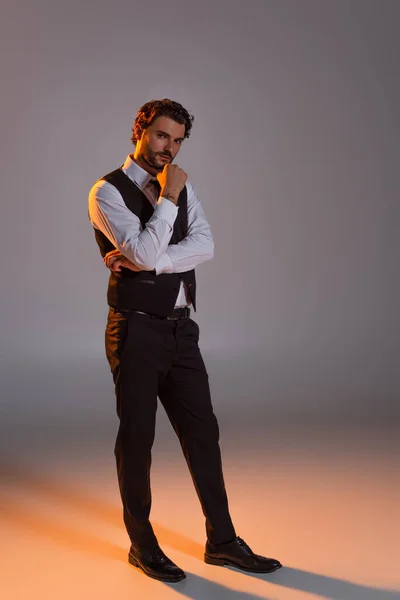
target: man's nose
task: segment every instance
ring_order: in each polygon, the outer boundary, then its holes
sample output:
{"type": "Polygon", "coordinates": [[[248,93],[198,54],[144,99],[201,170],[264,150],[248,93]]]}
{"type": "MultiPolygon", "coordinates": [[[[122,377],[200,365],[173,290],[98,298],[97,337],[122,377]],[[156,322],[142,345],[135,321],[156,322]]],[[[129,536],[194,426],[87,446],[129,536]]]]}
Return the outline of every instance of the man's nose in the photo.
{"type": "Polygon", "coordinates": [[[173,144],[172,140],[168,140],[165,146],[164,150],[172,154],[173,144]]]}

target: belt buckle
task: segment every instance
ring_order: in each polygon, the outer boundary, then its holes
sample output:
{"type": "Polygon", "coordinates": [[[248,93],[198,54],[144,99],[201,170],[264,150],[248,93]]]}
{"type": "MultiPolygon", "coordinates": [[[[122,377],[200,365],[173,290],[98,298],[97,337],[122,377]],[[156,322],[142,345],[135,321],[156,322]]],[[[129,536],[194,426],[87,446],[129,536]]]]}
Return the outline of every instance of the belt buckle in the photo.
{"type": "Polygon", "coordinates": [[[170,316],[166,317],[168,321],[169,320],[180,320],[189,317],[190,311],[189,307],[182,307],[179,309],[175,309],[178,310],[179,310],[179,316],[170,316]]]}

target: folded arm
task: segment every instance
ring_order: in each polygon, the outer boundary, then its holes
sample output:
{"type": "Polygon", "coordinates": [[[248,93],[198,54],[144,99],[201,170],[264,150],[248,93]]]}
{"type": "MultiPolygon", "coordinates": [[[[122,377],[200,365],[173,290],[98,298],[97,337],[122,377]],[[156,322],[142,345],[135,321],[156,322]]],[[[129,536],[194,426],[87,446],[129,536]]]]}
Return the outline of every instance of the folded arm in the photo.
{"type": "MultiPolygon", "coordinates": [[[[191,270],[201,263],[214,257],[214,243],[210,228],[197,195],[189,181],[187,181],[188,201],[188,234],[182,241],[177,244],[166,245],[165,249],[160,245],[154,268],[157,275],[163,273],[177,273],[191,270]]],[[[138,261],[132,261],[126,253],[121,252],[113,241],[117,249],[107,254],[103,261],[109,269],[119,271],[123,267],[136,271],[141,270],[138,261]]],[[[172,232],[168,239],[169,243],[172,232]]]]}
{"type": "Polygon", "coordinates": [[[178,209],[173,203],[166,199],[160,198],[151,217],[143,229],[139,218],[129,210],[118,190],[108,182],[100,180],[92,188],[89,195],[89,215],[92,225],[104,234],[121,254],[137,268],[144,270],[154,270],[159,259],[166,251],[172,235],[174,223],[177,215],[178,209]]]}

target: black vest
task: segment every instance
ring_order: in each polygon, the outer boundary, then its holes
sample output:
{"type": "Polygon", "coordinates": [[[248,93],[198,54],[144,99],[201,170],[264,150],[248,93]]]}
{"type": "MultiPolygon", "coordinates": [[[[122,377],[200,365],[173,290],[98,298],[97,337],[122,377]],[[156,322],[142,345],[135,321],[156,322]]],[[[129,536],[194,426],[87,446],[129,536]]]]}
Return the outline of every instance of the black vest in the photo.
{"type": "MultiPolygon", "coordinates": [[[[135,272],[122,267],[120,272],[110,272],[107,296],[108,305],[120,309],[130,309],[137,310],[163,317],[170,315],[173,311],[178,294],[181,280],[185,282],[194,310],[196,310],[196,282],[194,269],[178,274],[161,274],[157,276],[155,271],[143,271],[135,272]]],[[[100,178],[110,183],[119,191],[126,205],[140,219],[143,230],[155,210],[145,195],[120,168],[100,178]]],[[[176,244],[186,237],[188,229],[187,200],[187,191],[185,186],[179,196],[178,207],[178,213],[174,224],[173,233],[169,244],[176,244]]],[[[102,232],[94,227],[95,237],[103,257],[115,247],[102,232]]]]}

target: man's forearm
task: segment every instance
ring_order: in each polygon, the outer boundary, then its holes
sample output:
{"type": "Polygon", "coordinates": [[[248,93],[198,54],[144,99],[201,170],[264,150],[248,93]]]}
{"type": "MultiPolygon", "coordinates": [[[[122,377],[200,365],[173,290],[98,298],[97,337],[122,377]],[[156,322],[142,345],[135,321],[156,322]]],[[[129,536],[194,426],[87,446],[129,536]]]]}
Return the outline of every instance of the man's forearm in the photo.
{"type": "Polygon", "coordinates": [[[176,273],[185,272],[195,268],[202,263],[213,258],[214,254],[214,243],[211,236],[198,236],[187,237],[177,244],[173,244],[169,245],[165,253],[158,258],[156,265],[156,274],[169,273],[176,273]]]}
{"type": "MultiPolygon", "coordinates": [[[[202,236],[198,234],[197,236],[187,237],[177,244],[173,244],[169,245],[166,251],[159,256],[155,266],[155,271],[157,275],[162,274],[185,272],[195,268],[200,264],[213,258],[214,252],[214,243],[211,234],[202,236]]],[[[119,252],[113,251],[109,255],[119,260],[119,266],[129,269],[136,272],[142,270],[127,258],[119,252]]],[[[105,258],[106,265],[109,266],[107,263],[107,255],[105,258]]]]}

